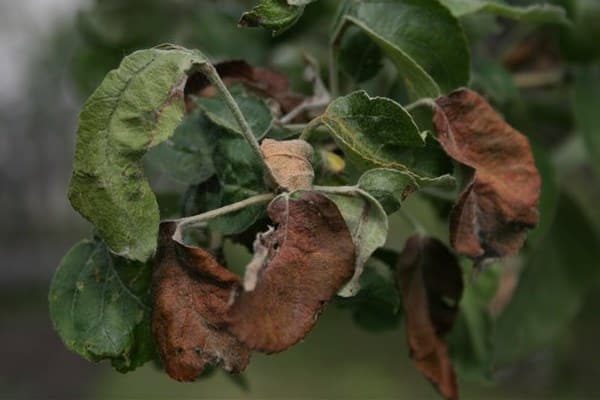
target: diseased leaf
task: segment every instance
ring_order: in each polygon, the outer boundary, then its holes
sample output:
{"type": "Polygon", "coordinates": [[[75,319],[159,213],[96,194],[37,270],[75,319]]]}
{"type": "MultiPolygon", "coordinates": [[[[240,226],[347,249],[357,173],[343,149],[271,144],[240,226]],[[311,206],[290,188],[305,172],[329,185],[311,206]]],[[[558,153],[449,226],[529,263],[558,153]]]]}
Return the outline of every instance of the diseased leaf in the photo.
{"type": "Polygon", "coordinates": [[[69,198],[73,207],[96,226],[100,235],[113,252],[127,258],[144,261],[154,253],[159,223],[159,213],[156,200],[143,173],[141,159],[148,149],[166,140],[173,133],[184,113],[183,87],[190,72],[198,66],[208,61],[200,52],[167,45],[151,49],[137,51],[124,58],[118,69],[109,72],[102,83],[86,102],[80,116],[73,174],[69,188],[69,198]]]}
{"type": "Polygon", "coordinates": [[[239,291],[228,316],[228,329],[252,349],[270,353],[282,351],[303,339],[319,318],[326,304],[352,275],[355,262],[355,249],[350,233],[342,216],[333,202],[323,195],[313,191],[302,191],[276,198],[268,207],[269,216],[277,227],[273,234],[268,236],[265,245],[269,250],[266,263],[259,271],[253,291],[239,291]]]}
{"type": "Polygon", "coordinates": [[[455,178],[448,174],[433,178],[420,177],[406,172],[387,168],[376,168],[366,171],[360,178],[358,182],[358,187],[372,195],[383,207],[388,215],[398,210],[402,201],[413,192],[429,186],[451,189],[456,185],[455,178]]]}
{"type": "Polygon", "coordinates": [[[384,245],[387,237],[388,227],[388,221],[387,216],[381,205],[371,196],[367,193],[358,189],[351,194],[326,193],[328,197],[335,202],[349,229],[356,249],[356,256],[354,272],[352,278],[338,293],[339,296],[346,297],[351,297],[357,294],[360,289],[360,278],[366,262],[376,249],[384,245]]]}
{"type": "Polygon", "coordinates": [[[366,165],[365,169],[372,167],[380,167],[409,170],[405,163],[410,162],[412,157],[412,149],[416,147],[423,147],[425,143],[411,116],[399,104],[388,98],[376,97],[371,98],[365,91],[357,91],[346,96],[338,98],[331,102],[321,117],[321,122],[328,128],[338,144],[352,161],[358,164],[366,165]]]}
{"type": "Polygon", "coordinates": [[[443,337],[452,328],[458,312],[458,305],[463,291],[462,272],[455,257],[444,244],[436,239],[414,235],[409,238],[398,260],[397,275],[398,283],[402,296],[406,321],[408,340],[412,358],[417,368],[437,389],[446,399],[458,399],[458,390],[455,373],[443,337]]]}
{"type": "Polygon", "coordinates": [[[570,24],[565,11],[562,7],[548,4],[537,4],[524,7],[503,4],[496,1],[476,0],[439,0],[445,6],[457,17],[461,17],[472,13],[481,12],[489,13],[517,20],[540,23],[570,24]]]}
{"type": "Polygon", "coordinates": [[[312,146],[304,140],[298,140],[278,141],[270,139],[265,139],[261,144],[261,149],[266,162],[270,167],[277,183],[280,187],[290,191],[311,189],[314,176],[314,172],[311,163],[313,152],[312,146]]]}
{"type": "Polygon", "coordinates": [[[174,379],[181,381],[193,381],[201,374],[207,366],[221,366],[228,371],[238,373],[244,370],[249,362],[250,350],[222,327],[233,293],[241,284],[239,277],[223,267],[207,252],[201,249],[184,245],[173,239],[176,229],[175,222],[163,222],[160,227],[159,249],[155,259],[153,279],[153,295],[154,305],[152,319],[152,329],[165,370],[174,379]]]}
{"type": "Polygon", "coordinates": [[[572,96],[573,108],[577,126],[582,135],[592,162],[597,171],[600,172],[600,118],[598,118],[598,110],[600,110],[600,99],[598,95],[600,88],[600,64],[579,67],[576,72],[576,77],[572,96]]]}
{"type": "Polygon", "coordinates": [[[211,122],[199,112],[194,112],[185,118],[175,131],[172,137],[154,147],[146,154],[145,159],[175,181],[188,184],[198,184],[207,180],[216,172],[212,160],[213,152],[216,145],[216,131],[211,122]]]}
{"type": "Polygon", "coordinates": [[[259,0],[259,4],[250,11],[244,13],[239,21],[238,25],[242,27],[262,27],[268,30],[271,30],[274,36],[281,34],[295,24],[303,14],[304,6],[291,5],[285,0],[259,0]]]}
{"type": "Polygon", "coordinates": [[[453,247],[460,253],[471,257],[480,262],[488,258],[502,257],[514,254],[520,249],[526,237],[527,230],[537,225],[541,182],[527,138],[506,123],[486,101],[476,93],[467,89],[461,89],[437,100],[437,108],[434,119],[439,141],[450,156],[459,162],[473,169],[473,175],[454,207],[451,216],[450,239],[453,247]]]}
{"type": "Polygon", "coordinates": [[[406,85],[413,97],[435,97],[468,83],[470,59],[466,38],[457,19],[444,7],[435,0],[365,0],[340,3],[339,18],[335,26],[334,38],[351,23],[364,31],[382,50],[391,60],[405,80],[406,85]]]}
{"type": "MultiPolygon", "coordinates": [[[[271,126],[273,119],[270,111],[264,101],[251,94],[246,94],[242,87],[234,87],[230,91],[246,119],[252,131],[257,139],[264,137],[271,126]]],[[[222,96],[217,96],[210,98],[198,97],[195,101],[196,105],[204,111],[206,116],[215,124],[240,135],[243,135],[239,125],[222,96]]]]}
{"type": "Polygon", "coordinates": [[[49,296],[50,314],[56,331],[69,349],[94,362],[108,359],[117,370],[124,372],[131,370],[154,358],[154,350],[149,332],[150,308],[149,304],[150,278],[151,272],[148,265],[138,262],[131,261],[112,255],[104,243],[98,240],[84,240],[75,245],[63,258],[52,280],[49,296]]]}

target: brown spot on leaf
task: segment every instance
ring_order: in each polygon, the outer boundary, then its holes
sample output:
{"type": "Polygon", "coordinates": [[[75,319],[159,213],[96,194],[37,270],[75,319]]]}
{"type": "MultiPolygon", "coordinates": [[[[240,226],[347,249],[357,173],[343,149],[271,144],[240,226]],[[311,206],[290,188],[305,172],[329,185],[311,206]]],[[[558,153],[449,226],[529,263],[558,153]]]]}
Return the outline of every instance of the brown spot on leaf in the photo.
{"type": "Polygon", "coordinates": [[[501,257],[514,254],[522,247],[527,231],[538,223],[537,207],[540,195],[541,181],[528,140],[525,136],[506,123],[484,98],[469,89],[461,89],[436,100],[438,106],[434,118],[439,140],[446,152],[457,161],[473,169],[473,177],[461,194],[451,214],[451,244],[458,252],[469,256],[480,262],[492,257],[501,257]]]}
{"type": "Polygon", "coordinates": [[[230,331],[251,348],[268,353],[278,352],[286,349],[304,338],[318,320],[321,310],[354,273],[355,248],[348,228],[335,204],[324,195],[309,190],[276,198],[268,207],[269,216],[277,225],[275,232],[268,237],[265,244],[269,249],[269,256],[265,265],[259,271],[253,291],[240,291],[229,313],[228,322],[230,331]]]}
{"type": "Polygon", "coordinates": [[[261,144],[261,148],[264,158],[271,169],[277,185],[289,191],[300,190],[308,190],[312,188],[312,184],[314,177],[314,172],[310,160],[313,154],[313,150],[311,145],[305,141],[299,139],[283,141],[278,141],[271,139],[264,139],[261,144]]]}
{"type": "Polygon", "coordinates": [[[455,257],[444,244],[436,239],[414,235],[408,239],[404,249],[398,258],[397,277],[398,286],[402,294],[404,311],[406,315],[407,334],[411,356],[418,370],[429,379],[444,397],[450,399],[458,399],[458,389],[455,374],[443,336],[451,330],[457,315],[459,301],[463,292],[462,272],[455,257]]]}
{"type": "MultiPolygon", "coordinates": [[[[232,85],[241,83],[258,95],[266,98],[273,99],[279,106],[283,113],[287,113],[301,103],[304,98],[302,95],[296,94],[291,92],[288,78],[284,74],[268,69],[253,66],[242,60],[232,60],[219,63],[215,65],[217,72],[227,85],[232,85]]],[[[210,84],[206,77],[200,73],[195,73],[188,79],[185,90],[186,100],[191,95],[210,97],[216,95],[216,91],[210,84]]],[[[193,105],[193,102],[186,102],[188,109],[193,105]]]]}
{"type": "Polygon", "coordinates": [[[249,362],[250,350],[220,326],[228,309],[232,294],[241,283],[238,276],[224,268],[207,252],[201,249],[186,246],[172,239],[176,227],[174,222],[165,222],[160,225],[159,249],[155,259],[153,278],[153,293],[154,305],[152,319],[152,331],[166,371],[172,378],[182,381],[192,381],[200,375],[207,365],[220,366],[231,372],[242,372],[249,362]]]}

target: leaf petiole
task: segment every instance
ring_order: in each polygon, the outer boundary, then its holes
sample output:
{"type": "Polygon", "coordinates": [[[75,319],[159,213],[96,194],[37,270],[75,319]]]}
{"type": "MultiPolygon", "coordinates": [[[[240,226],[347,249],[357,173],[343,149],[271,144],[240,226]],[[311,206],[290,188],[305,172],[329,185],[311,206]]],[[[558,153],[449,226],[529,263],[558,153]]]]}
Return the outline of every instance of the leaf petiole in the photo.
{"type": "Polygon", "coordinates": [[[437,106],[434,99],[430,98],[423,98],[416,101],[405,106],[404,107],[405,110],[410,112],[417,108],[422,107],[427,107],[431,109],[431,110],[435,110],[437,106]]]}

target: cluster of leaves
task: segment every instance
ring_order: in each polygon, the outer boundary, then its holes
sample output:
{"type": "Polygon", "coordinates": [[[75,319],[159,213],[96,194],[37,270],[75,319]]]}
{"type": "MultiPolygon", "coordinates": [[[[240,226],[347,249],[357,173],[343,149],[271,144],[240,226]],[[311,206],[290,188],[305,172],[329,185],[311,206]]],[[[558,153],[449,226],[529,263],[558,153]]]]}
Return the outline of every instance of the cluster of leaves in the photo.
{"type": "MultiPolygon", "coordinates": [[[[317,64],[306,60],[314,93],[303,95],[292,92],[286,75],[237,60],[211,64],[205,54],[169,44],[132,53],[108,74],[87,101],[80,116],[77,146],[69,195],[73,207],[95,226],[94,237],[78,244],[63,258],[50,289],[50,308],[55,327],[68,348],[95,362],[107,358],[119,371],[128,371],[158,357],[171,377],[189,382],[215,365],[236,373],[246,369],[252,351],[272,353],[287,349],[307,336],[330,301],[353,310],[358,323],[370,329],[396,328],[399,315],[404,315],[411,356],[416,366],[446,398],[458,398],[454,363],[462,374],[488,375],[494,359],[490,341],[493,306],[506,309],[498,321],[501,330],[515,314],[525,289],[502,293],[498,270],[483,268],[489,261],[515,255],[523,245],[528,228],[548,229],[544,212],[553,213],[554,205],[542,195],[539,218],[541,179],[528,139],[508,124],[480,94],[464,87],[472,83],[469,45],[463,25],[474,12],[568,27],[570,23],[561,7],[543,5],[520,7],[482,0],[359,0],[341,2],[334,18],[330,42],[329,87],[322,84],[317,64]],[[402,206],[407,197],[420,193],[452,200],[452,207],[441,207],[449,218],[449,236],[426,234],[402,206]],[[158,169],[171,180],[184,185],[182,214],[161,219],[160,205],[144,170],[158,169]],[[224,265],[223,238],[244,244],[255,253],[241,277],[224,265]],[[397,212],[412,220],[418,232],[403,243],[389,233],[389,217],[397,212]],[[391,65],[398,94],[374,98],[361,88],[385,79],[391,65]],[[470,258],[481,275],[472,285],[463,283],[463,267],[470,258]]],[[[264,0],[241,17],[240,26],[262,26],[277,35],[293,27],[313,1],[264,0]]],[[[537,265],[561,262],[548,253],[533,259],[525,273],[535,273],[537,265]]],[[[591,109],[586,101],[580,109],[591,133],[591,109]]],[[[580,84],[577,99],[591,96],[590,88],[580,84]]],[[[595,73],[593,69],[582,69],[582,75],[595,73]]]]}

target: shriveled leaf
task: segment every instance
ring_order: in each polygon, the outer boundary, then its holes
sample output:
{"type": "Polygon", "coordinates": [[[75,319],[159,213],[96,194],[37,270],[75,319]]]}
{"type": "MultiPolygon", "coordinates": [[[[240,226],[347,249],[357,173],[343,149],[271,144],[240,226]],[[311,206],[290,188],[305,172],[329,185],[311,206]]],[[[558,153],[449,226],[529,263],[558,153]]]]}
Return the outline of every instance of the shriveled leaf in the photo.
{"type": "Polygon", "coordinates": [[[407,335],[412,358],[417,368],[438,390],[446,399],[458,399],[458,389],[455,374],[443,336],[451,330],[458,312],[458,305],[463,291],[462,272],[456,258],[444,244],[436,239],[416,235],[409,238],[398,260],[397,274],[398,284],[402,295],[404,310],[406,317],[407,335]]]}
{"type": "Polygon", "coordinates": [[[600,172],[600,120],[598,117],[598,111],[600,108],[600,99],[598,95],[600,88],[600,63],[593,65],[579,67],[576,72],[574,88],[572,98],[574,115],[575,115],[577,127],[582,135],[588,152],[596,170],[600,172]]]}
{"type": "Polygon", "coordinates": [[[364,91],[357,91],[346,96],[338,98],[332,101],[321,118],[321,122],[328,128],[338,144],[355,163],[372,167],[381,167],[408,170],[407,165],[412,157],[412,149],[416,147],[423,147],[425,143],[411,116],[396,102],[388,98],[376,97],[372,98],[364,91]]]}
{"type": "Polygon", "coordinates": [[[50,313],[55,329],[67,347],[91,361],[110,360],[113,366],[121,372],[132,370],[154,358],[154,350],[149,332],[150,307],[149,298],[151,269],[146,264],[128,260],[112,255],[104,243],[98,240],[84,240],[73,247],[62,260],[52,280],[49,296],[50,313]]]}
{"type": "Polygon", "coordinates": [[[454,178],[450,175],[443,175],[436,178],[429,178],[421,177],[402,171],[386,168],[377,168],[366,171],[360,178],[358,182],[358,187],[372,195],[383,207],[389,215],[399,209],[402,201],[413,192],[426,187],[438,187],[446,189],[450,189],[454,187],[456,183],[454,178]]]}
{"type": "Polygon", "coordinates": [[[296,139],[297,140],[279,141],[269,139],[265,139],[261,144],[261,149],[266,162],[270,167],[279,186],[290,191],[311,189],[314,176],[314,172],[311,163],[313,152],[312,146],[307,141],[296,139]]]}
{"type": "Polygon", "coordinates": [[[199,65],[208,62],[200,52],[167,45],[147,50],[140,50],[124,58],[118,69],[109,72],[102,83],[86,102],[80,115],[73,175],[69,187],[69,198],[73,207],[96,226],[100,235],[114,253],[127,258],[144,261],[154,253],[159,223],[159,213],[156,200],[143,173],[141,159],[148,149],[166,140],[173,133],[184,113],[183,87],[190,72],[199,65]]]}
{"type": "Polygon", "coordinates": [[[404,77],[406,85],[414,98],[427,97],[435,97],[468,83],[470,58],[466,39],[458,21],[449,11],[435,0],[367,0],[341,3],[340,17],[335,26],[335,32],[339,32],[349,24],[355,25],[361,29],[375,42],[397,67],[399,73],[404,77]]]}
{"type": "Polygon", "coordinates": [[[216,143],[216,133],[211,122],[199,112],[195,112],[186,117],[174,132],[173,136],[162,143],[154,147],[146,154],[145,159],[175,181],[188,184],[198,184],[207,180],[216,172],[212,160],[212,156],[216,143]]]}
{"type": "Polygon", "coordinates": [[[285,0],[259,0],[259,3],[250,11],[244,13],[239,22],[239,26],[244,27],[262,27],[268,30],[271,30],[274,36],[283,33],[297,22],[302,15],[304,10],[304,6],[291,5],[285,0]]]}
{"type": "Polygon", "coordinates": [[[360,83],[366,81],[374,77],[380,71],[383,66],[383,54],[381,48],[363,31],[356,27],[351,27],[345,34],[341,42],[340,47],[339,62],[340,68],[353,82],[360,83]]]}
{"type": "Polygon", "coordinates": [[[440,0],[440,2],[450,10],[452,14],[458,17],[478,12],[485,12],[517,20],[540,23],[571,24],[564,9],[558,6],[549,4],[538,4],[526,6],[516,6],[500,3],[496,1],[478,0],[440,0]]]}
{"type": "Polygon", "coordinates": [[[541,179],[536,167],[528,139],[505,122],[487,102],[476,93],[467,89],[461,89],[437,100],[437,108],[434,119],[439,141],[450,156],[459,162],[473,169],[473,176],[461,194],[451,214],[451,244],[459,253],[470,256],[479,262],[489,258],[502,257],[514,254],[520,249],[526,237],[527,230],[536,226],[538,222],[538,204],[540,196],[541,179]]]}
{"type": "Polygon", "coordinates": [[[364,265],[376,249],[384,245],[387,237],[388,227],[388,221],[387,216],[381,205],[371,196],[365,192],[357,189],[351,194],[347,194],[327,193],[327,196],[334,201],[342,215],[350,231],[356,250],[356,256],[354,274],[351,279],[338,293],[339,296],[346,297],[351,297],[357,294],[360,289],[360,279],[364,269],[364,265]]]}
{"type": "MultiPolygon", "coordinates": [[[[269,129],[273,120],[270,109],[267,106],[264,101],[251,94],[246,93],[242,88],[237,87],[230,90],[233,97],[247,120],[250,127],[255,136],[259,139],[263,137],[269,129]]],[[[242,136],[242,131],[228,106],[222,96],[217,96],[210,98],[205,98],[201,97],[197,98],[195,102],[198,107],[203,110],[208,118],[217,125],[236,133],[242,136]]]]}
{"type": "Polygon", "coordinates": [[[326,304],[352,275],[355,262],[355,248],[349,230],[335,204],[324,195],[308,190],[278,197],[268,207],[270,217],[277,227],[274,233],[268,237],[265,245],[270,251],[265,265],[259,270],[255,287],[252,291],[239,291],[229,314],[228,326],[231,332],[252,349],[270,353],[282,351],[303,339],[318,320],[326,304]]]}
{"type": "Polygon", "coordinates": [[[239,277],[223,267],[205,250],[184,245],[173,238],[176,228],[175,222],[163,222],[160,227],[159,249],[155,260],[153,278],[153,302],[152,329],[165,370],[174,379],[181,381],[193,381],[209,366],[222,366],[225,370],[237,373],[243,371],[249,362],[250,350],[222,327],[233,293],[241,284],[239,277]]]}

